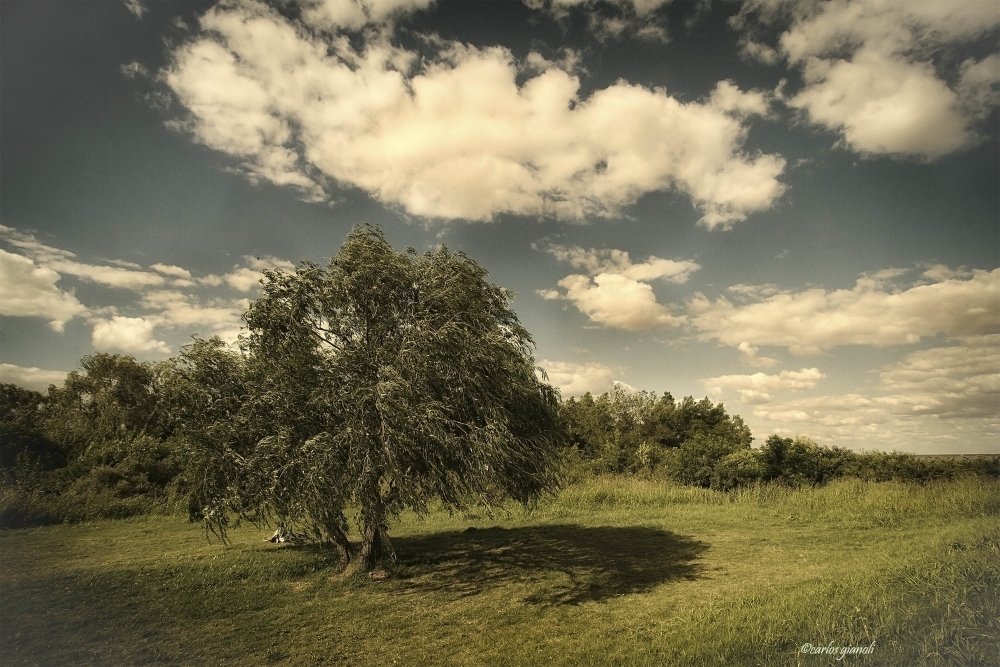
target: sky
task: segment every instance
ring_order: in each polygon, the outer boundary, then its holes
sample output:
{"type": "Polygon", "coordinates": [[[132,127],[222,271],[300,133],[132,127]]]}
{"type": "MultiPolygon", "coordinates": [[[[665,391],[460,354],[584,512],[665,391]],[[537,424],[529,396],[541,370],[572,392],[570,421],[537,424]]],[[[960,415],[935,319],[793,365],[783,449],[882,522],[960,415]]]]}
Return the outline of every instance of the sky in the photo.
{"type": "Polygon", "coordinates": [[[702,0],[541,0],[509,1],[355,0],[66,2],[2,0],[0,18],[0,380],[43,391],[94,352],[124,353],[152,362],[175,354],[195,336],[237,339],[243,310],[260,292],[260,270],[330,260],[355,224],[379,224],[396,248],[461,250],[488,270],[492,281],[517,292],[512,306],[535,340],[535,359],[565,398],[620,388],[712,398],[746,420],[760,445],[772,432],[855,449],[936,453],[1000,453],[1000,12],[995,0],[716,1],[702,0]]]}

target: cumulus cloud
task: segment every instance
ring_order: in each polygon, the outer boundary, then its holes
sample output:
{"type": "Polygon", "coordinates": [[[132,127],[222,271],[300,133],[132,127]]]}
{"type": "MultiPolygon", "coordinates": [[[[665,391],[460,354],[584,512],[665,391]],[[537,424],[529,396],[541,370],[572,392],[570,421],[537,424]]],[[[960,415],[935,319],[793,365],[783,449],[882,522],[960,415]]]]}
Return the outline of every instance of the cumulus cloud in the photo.
{"type": "Polygon", "coordinates": [[[784,370],[774,375],[759,373],[751,375],[728,375],[700,380],[708,392],[716,396],[721,396],[725,390],[733,390],[738,392],[741,401],[746,404],[759,404],[771,402],[773,398],[771,392],[786,390],[794,391],[814,388],[822,380],[828,377],[816,368],[804,368],[799,371],[784,370]]]}
{"type": "Polygon", "coordinates": [[[55,284],[62,278],[57,272],[47,267],[39,266],[29,258],[0,249],[0,284],[4,285],[0,293],[0,314],[19,317],[40,317],[48,320],[50,327],[56,331],[63,331],[65,323],[75,317],[86,313],[88,309],[70,292],[63,291],[55,284]]]}
{"type": "Polygon", "coordinates": [[[437,56],[426,58],[392,45],[385,31],[373,31],[358,49],[341,34],[314,31],[307,22],[292,22],[257,2],[214,7],[201,17],[199,35],[176,50],[163,78],[190,115],[173,123],[201,143],[238,159],[249,177],[299,189],[307,200],[325,200],[328,181],[364,190],[383,203],[426,218],[489,220],[500,214],[549,215],[564,219],[617,215],[647,192],[674,190],[686,194],[702,212],[701,224],[709,228],[727,228],[753,212],[769,208],[786,188],[777,179],[784,169],[785,159],[773,154],[750,155],[742,151],[747,132],[746,115],[763,111],[761,94],[742,92],[726,81],[707,100],[682,102],[661,89],[651,89],[621,81],[581,98],[579,78],[555,66],[531,75],[519,86],[519,75],[542,62],[536,57],[526,69],[503,47],[480,48],[434,39],[437,56]]]}
{"type": "Polygon", "coordinates": [[[612,380],[615,371],[610,367],[604,364],[596,362],[579,363],[545,360],[539,360],[538,365],[546,371],[549,383],[559,388],[563,397],[580,396],[588,392],[595,395],[609,391],[619,384],[624,388],[631,389],[627,385],[612,380]]]}
{"type": "MultiPolygon", "coordinates": [[[[766,296],[762,292],[750,303],[738,306],[723,295],[713,301],[700,294],[688,302],[689,322],[700,331],[701,340],[715,340],[734,347],[743,344],[787,347],[795,356],[810,355],[841,345],[863,345],[882,346],[915,343],[922,338],[942,334],[953,338],[995,333],[1000,322],[1000,268],[992,271],[974,270],[968,278],[954,276],[929,284],[918,284],[907,289],[896,289],[886,283],[886,273],[860,277],[853,289],[828,290],[819,287],[797,292],[784,292],[766,296]]],[[[941,277],[947,275],[938,270],[932,274],[941,277]]]]}
{"type": "Polygon", "coordinates": [[[852,2],[820,2],[816,0],[749,0],[734,23],[746,31],[744,54],[772,64],[782,59],[802,73],[803,88],[786,99],[788,104],[805,112],[811,121],[840,133],[844,144],[861,153],[884,154],[932,160],[978,142],[976,124],[999,102],[1000,56],[992,54],[981,60],[968,59],[953,67],[949,64],[962,46],[1000,27],[1000,14],[991,2],[915,2],[911,0],[856,0],[852,2]],[[777,25],[786,28],[773,48],[754,39],[764,26],[777,25]]]}
{"type": "Polygon", "coordinates": [[[61,386],[69,372],[59,371],[46,370],[35,367],[24,367],[7,363],[0,363],[0,382],[18,385],[25,388],[41,392],[46,391],[49,385],[61,386]]]}
{"type": "Polygon", "coordinates": [[[92,336],[92,345],[99,350],[115,349],[131,353],[141,353],[150,352],[162,354],[170,354],[170,349],[165,342],[155,339],[154,334],[155,322],[140,317],[134,318],[119,316],[115,316],[108,320],[97,321],[94,325],[92,336]]]}
{"type": "Polygon", "coordinates": [[[674,316],[669,309],[658,302],[649,281],[660,279],[679,284],[687,281],[691,273],[701,268],[697,263],[687,260],[668,260],[652,256],[645,262],[634,264],[626,251],[616,250],[588,250],[575,246],[548,245],[545,250],[560,260],[569,262],[574,267],[584,269],[593,276],[574,274],[561,279],[558,284],[565,292],[550,289],[537,292],[545,299],[564,299],[570,301],[593,321],[608,326],[631,331],[645,330],[654,327],[676,327],[684,322],[683,316],[674,316]]]}
{"type": "MultiPolygon", "coordinates": [[[[560,297],[570,301],[593,321],[608,326],[631,331],[639,331],[659,326],[670,328],[679,326],[685,319],[670,314],[669,309],[658,303],[651,286],[620,274],[602,273],[592,278],[581,275],[571,275],[559,281],[558,285],[566,291],[560,297]]],[[[545,298],[552,298],[550,291],[545,298]]]]}

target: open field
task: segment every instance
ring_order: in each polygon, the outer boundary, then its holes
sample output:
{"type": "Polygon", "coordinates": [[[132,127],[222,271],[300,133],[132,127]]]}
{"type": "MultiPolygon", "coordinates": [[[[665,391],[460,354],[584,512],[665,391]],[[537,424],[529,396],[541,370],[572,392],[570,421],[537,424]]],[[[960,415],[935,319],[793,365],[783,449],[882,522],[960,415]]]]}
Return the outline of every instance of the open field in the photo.
{"type": "Polygon", "coordinates": [[[436,513],[424,518],[406,515],[392,533],[397,560],[384,580],[336,572],[335,558],[312,547],[261,543],[266,531],[247,526],[233,532],[230,546],[207,541],[199,528],[178,517],[154,517],[6,531],[0,535],[2,565],[0,656],[4,665],[139,664],[223,665],[610,664],[633,665],[1000,665],[1000,481],[978,478],[924,485],[841,480],[819,489],[754,488],[728,494],[635,479],[601,478],[573,486],[529,515],[518,509],[495,519],[436,513]],[[872,655],[809,655],[798,652],[803,643],[826,646],[875,646],[872,655]]]}

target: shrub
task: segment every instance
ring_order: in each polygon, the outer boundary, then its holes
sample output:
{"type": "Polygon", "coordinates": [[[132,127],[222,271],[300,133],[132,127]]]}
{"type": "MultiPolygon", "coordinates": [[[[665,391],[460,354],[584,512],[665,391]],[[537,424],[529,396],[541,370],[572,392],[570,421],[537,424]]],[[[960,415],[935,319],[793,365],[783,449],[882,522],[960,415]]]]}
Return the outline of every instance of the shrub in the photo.
{"type": "Polygon", "coordinates": [[[738,487],[752,485],[761,481],[764,476],[765,468],[758,453],[750,449],[740,449],[722,458],[716,465],[711,487],[721,490],[728,490],[738,487]]]}
{"type": "Polygon", "coordinates": [[[725,440],[716,436],[698,433],[680,445],[677,461],[677,467],[674,473],[676,478],[684,483],[708,488],[718,484],[716,469],[717,465],[728,456],[738,451],[749,451],[749,447],[740,442],[734,442],[725,440]]]}
{"type": "Polygon", "coordinates": [[[761,449],[761,457],[764,468],[764,478],[768,480],[777,480],[793,486],[821,484],[845,473],[852,460],[853,453],[839,448],[830,449],[821,447],[811,440],[800,437],[793,439],[772,435],[761,449]]]}

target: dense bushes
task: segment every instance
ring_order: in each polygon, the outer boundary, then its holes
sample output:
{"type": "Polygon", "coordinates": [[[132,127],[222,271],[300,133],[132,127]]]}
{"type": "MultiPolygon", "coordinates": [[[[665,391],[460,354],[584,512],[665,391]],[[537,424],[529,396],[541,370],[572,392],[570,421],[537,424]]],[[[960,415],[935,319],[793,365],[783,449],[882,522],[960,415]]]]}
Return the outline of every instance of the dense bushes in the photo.
{"type": "MultiPolygon", "coordinates": [[[[676,463],[678,448],[694,438],[699,439],[699,448],[721,448],[729,452],[750,447],[752,440],[751,432],[739,416],[729,416],[722,404],[715,405],[708,398],[696,402],[690,395],[678,403],[668,392],[659,397],[651,392],[627,392],[617,388],[594,398],[590,393],[563,402],[560,409],[560,418],[572,448],[584,467],[596,473],[633,473],[671,467],[676,463]]],[[[689,449],[688,454],[692,465],[700,455],[689,449]]]]}
{"type": "Polygon", "coordinates": [[[130,356],[98,354],[83,358],[81,372],[70,373],[62,387],[51,386],[46,395],[9,384],[0,385],[0,526],[5,527],[134,515],[164,506],[181,491],[184,460],[180,442],[171,434],[175,428],[165,388],[170,383],[171,363],[140,363],[130,356]]]}
{"type": "Polygon", "coordinates": [[[646,392],[628,393],[618,389],[596,397],[586,394],[581,399],[570,399],[562,403],[561,417],[581,471],[595,473],[640,473],[672,479],[685,484],[721,490],[768,482],[790,486],[819,485],[841,477],[855,477],[874,481],[907,480],[922,482],[971,475],[1000,476],[1000,457],[946,458],[918,457],[907,453],[858,452],[836,447],[823,447],[806,438],[784,438],[773,434],[760,449],[751,449],[752,434],[739,416],[729,416],[722,404],[714,405],[707,398],[697,402],[690,396],[677,403],[669,393],[660,397],[646,392]]]}
{"type": "Polygon", "coordinates": [[[874,481],[913,481],[924,482],[973,475],[1000,477],[1000,457],[949,458],[945,457],[919,457],[912,454],[896,452],[891,453],[875,452],[858,453],[838,447],[822,447],[806,438],[783,438],[773,434],[759,450],[746,449],[715,458],[716,462],[709,474],[705,461],[701,463],[703,472],[698,479],[688,481],[685,469],[679,469],[676,475],[678,479],[701,486],[724,490],[761,482],[772,482],[791,486],[820,485],[840,477],[854,477],[874,481]]]}

